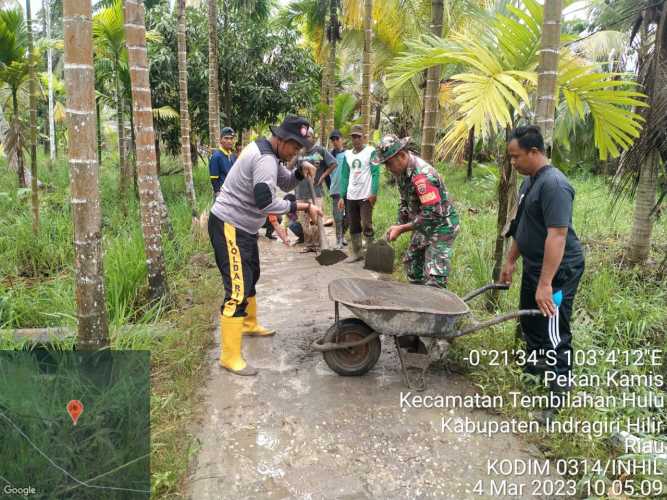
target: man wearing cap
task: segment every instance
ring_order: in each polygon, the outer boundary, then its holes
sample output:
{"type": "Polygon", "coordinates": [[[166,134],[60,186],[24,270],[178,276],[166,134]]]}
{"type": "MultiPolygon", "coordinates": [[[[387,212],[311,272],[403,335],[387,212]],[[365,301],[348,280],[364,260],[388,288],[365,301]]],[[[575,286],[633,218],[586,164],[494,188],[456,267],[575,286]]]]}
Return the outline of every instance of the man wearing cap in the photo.
{"type": "Polygon", "coordinates": [[[209,174],[214,193],[214,199],[218,194],[223,184],[237,157],[233,152],[235,133],[231,127],[224,127],[221,132],[220,143],[220,148],[214,151],[209,161],[209,174]]]}
{"type": "Polygon", "coordinates": [[[336,128],[330,133],[330,138],[333,148],[330,152],[332,156],[336,159],[337,165],[329,177],[330,181],[329,190],[332,202],[332,214],[335,222],[336,240],[336,248],[341,249],[348,244],[343,237],[346,230],[345,206],[339,210],[340,190],[340,180],[343,162],[345,158],[345,152],[342,135],[336,128]]]}
{"type": "Polygon", "coordinates": [[[413,232],[411,243],[404,256],[403,260],[408,280],[413,283],[446,288],[450,269],[451,247],[459,229],[459,219],[456,211],[450,201],[446,187],[440,175],[435,168],[407,149],[410,137],[400,139],[394,135],[384,136],[377,148],[376,163],[384,163],[389,171],[396,177],[400,195],[398,223],[389,228],[386,234],[387,241],[395,241],[403,232],[413,232]]]}
{"type": "Polygon", "coordinates": [[[350,135],[354,147],[346,152],[341,168],[341,175],[339,209],[346,206],[351,240],[351,254],[344,262],[352,263],[363,259],[362,248],[362,232],[367,244],[373,241],[374,233],[372,221],[372,213],[379,187],[379,166],[371,163],[371,157],[376,150],[372,146],[365,144],[362,125],[353,125],[350,135]]]}
{"type": "MultiPolygon", "coordinates": [[[[314,144],[314,133],[312,128],[308,128],[308,140],[314,145],[307,149],[300,160],[306,161],[313,165],[317,170],[314,182],[315,200],[312,199],[309,185],[307,179],[302,180],[296,187],[296,194],[297,200],[307,201],[312,200],[316,205],[321,208],[324,194],[322,185],[336,167],[336,160],[325,148],[318,144],[314,144]]],[[[302,218],[301,222],[304,232],[305,252],[315,252],[319,250],[320,243],[318,226],[316,224],[317,220],[311,220],[310,215],[304,212],[302,218]]]]}
{"type": "Polygon", "coordinates": [[[257,242],[258,232],[269,214],[294,213],[307,210],[313,219],[322,215],[321,209],[312,204],[276,198],[276,186],[285,191],[291,191],[304,176],[314,177],[316,168],[304,161],[291,172],[280,163],[291,161],[302,147],[309,148],[313,145],[307,138],[308,122],[303,118],[289,115],[279,127],[271,127],[272,135],[271,139],[261,138],[246,146],[227,178],[211,210],[208,228],[217,264],[222,276],[225,290],[225,299],[221,311],[221,338],[222,352],[219,360],[222,367],[237,375],[256,375],[257,371],[246,363],[242,355],[242,335],[269,336],[276,333],[259,325],[257,318],[256,284],[260,275],[259,252],[257,242]]]}

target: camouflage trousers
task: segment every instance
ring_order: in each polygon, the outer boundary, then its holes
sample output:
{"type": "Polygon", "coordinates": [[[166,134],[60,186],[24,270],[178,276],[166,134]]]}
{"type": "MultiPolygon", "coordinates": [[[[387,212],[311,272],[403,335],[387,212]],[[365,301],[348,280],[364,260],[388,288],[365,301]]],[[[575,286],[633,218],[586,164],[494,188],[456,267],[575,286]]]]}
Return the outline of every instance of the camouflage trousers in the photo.
{"type": "Polygon", "coordinates": [[[453,228],[448,227],[446,231],[436,231],[430,236],[414,231],[411,242],[403,258],[403,263],[408,280],[412,283],[443,288],[447,287],[453,243],[457,235],[459,226],[453,228]]]}

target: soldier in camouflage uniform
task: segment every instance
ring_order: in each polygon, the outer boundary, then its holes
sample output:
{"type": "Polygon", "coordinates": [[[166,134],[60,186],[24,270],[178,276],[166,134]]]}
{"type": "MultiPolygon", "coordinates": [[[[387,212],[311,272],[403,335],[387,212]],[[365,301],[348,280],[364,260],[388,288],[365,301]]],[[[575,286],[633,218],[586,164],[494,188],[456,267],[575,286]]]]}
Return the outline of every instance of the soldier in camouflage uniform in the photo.
{"type": "Polygon", "coordinates": [[[405,232],[413,231],[411,243],[403,258],[406,273],[410,282],[414,283],[446,288],[448,280],[453,242],[459,230],[459,218],[451,202],[443,180],[436,169],[414,154],[406,149],[409,138],[400,139],[392,134],[384,137],[376,149],[375,163],[385,163],[388,170],[396,177],[400,193],[398,224],[391,226],[386,235],[387,241],[392,241],[405,232]]]}

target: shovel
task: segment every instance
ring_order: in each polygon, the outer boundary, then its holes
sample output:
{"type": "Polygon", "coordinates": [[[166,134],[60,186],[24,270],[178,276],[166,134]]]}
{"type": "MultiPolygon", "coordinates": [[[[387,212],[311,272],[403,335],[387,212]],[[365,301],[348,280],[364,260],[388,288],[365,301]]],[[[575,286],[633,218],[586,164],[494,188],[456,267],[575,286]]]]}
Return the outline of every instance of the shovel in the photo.
{"type": "Polygon", "coordinates": [[[395,256],[393,247],[384,238],[367,245],[364,268],[367,269],[378,272],[391,274],[393,272],[394,262],[394,256],[395,256]]]}
{"type": "MultiPolygon", "coordinates": [[[[320,254],[315,258],[320,265],[324,265],[326,266],[335,264],[347,258],[347,256],[344,252],[330,248],[323,224],[322,217],[318,217],[318,227],[320,239],[320,254]]],[[[311,197],[314,204],[316,198],[312,177],[306,177],[308,182],[311,197]]]]}

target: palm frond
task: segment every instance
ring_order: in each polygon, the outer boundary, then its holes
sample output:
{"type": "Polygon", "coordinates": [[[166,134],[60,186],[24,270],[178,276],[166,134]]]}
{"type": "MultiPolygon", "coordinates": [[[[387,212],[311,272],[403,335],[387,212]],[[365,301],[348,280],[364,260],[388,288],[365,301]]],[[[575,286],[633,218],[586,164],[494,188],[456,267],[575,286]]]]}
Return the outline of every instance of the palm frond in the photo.
{"type": "Polygon", "coordinates": [[[170,106],[164,106],[157,108],[153,108],[153,115],[154,119],[162,121],[169,121],[174,122],[178,121],[180,117],[179,112],[175,110],[170,106]]]}
{"type": "Polygon", "coordinates": [[[336,95],[334,102],[334,126],[339,129],[347,122],[351,120],[358,101],[354,95],[347,93],[336,95]]]}

